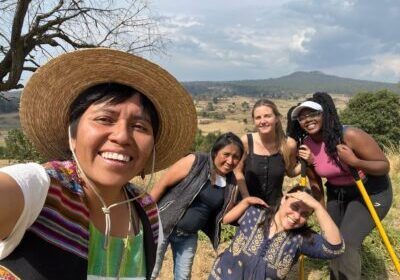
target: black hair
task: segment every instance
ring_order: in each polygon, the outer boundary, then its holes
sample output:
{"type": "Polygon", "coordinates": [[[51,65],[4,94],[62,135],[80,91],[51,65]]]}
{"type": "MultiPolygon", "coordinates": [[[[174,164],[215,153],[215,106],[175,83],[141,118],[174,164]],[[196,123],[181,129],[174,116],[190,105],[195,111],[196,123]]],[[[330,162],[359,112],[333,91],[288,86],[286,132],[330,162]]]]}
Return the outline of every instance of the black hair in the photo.
{"type": "Polygon", "coordinates": [[[122,103],[137,94],[140,96],[140,101],[143,107],[144,112],[148,114],[150,118],[153,131],[154,138],[157,137],[159,126],[159,120],[156,109],[151,101],[144,95],[140,92],[129,86],[117,83],[102,83],[88,88],[81,93],[72,103],[69,109],[70,112],[69,117],[69,124],[71,128],[71,137],[76,138],[77,128],[81,117],[88,108],[93,104],[97,104],[107,102],[114,105],[122,103]]]}
{"type": "MultiPolygon", "coordinates": [[[[342,128],[337,111],[331,96],[325,92],[317,92],[313,94],[312,98],[307,99],[308,101],[312,101],[317,103],[321,105],[323,109],[323,113],[322,124],[321,132],[323,141],[325,144],[325,151],[338,167],[343,168],[338,158],[336,147],[338,144],[343,143],[343,135],[342,128]]],[[[291,111],[300,104],[289,109],[287,123],[287,135],[295,139],[298,143],[302,143],[303,139],[307,135],[303,129],[300,126],[299,122],[291,119],[291,111]]]]}
{"type": "Polygon", "coordinates": [[[302,103],[298,103],[297,105],[290,107],[287,113],[287,118],[286,135],[296,140],[299,146],[300,145],[301,145],[306,134],[301,128],[298,121],[296,120],[292,120],[292,118],[291,116],[294,109],[302,103]]]}
{"type": "Polygon", "coordinates": [[[343,168],[338,158],[336,146],[343,142],[343,137],[342,126],[339,119],[335,105],[331,96],[325,92],[317,92],[313,94],[312,101],[313,101],[321,105],[323,109],[322,137],[325,144],[325,151],[336,164],[341,168],[343,168]]]}
{"type": "MultiPolygon", "coordinates": [[[[270,226],[271,222],[278,211],[281,203],[277,203],[277,205],[270,207],[265,208],[265,213],[264,218],[259,224],[259,226],[263,226],[264,230],[263,231],[265,235],[268,231],[266,230],[270,228],[270,226]]],[[[310,226],[308,226],[306,222],[302,227],[295,229],[291,230],[291,231],[294,235],[299,234],[307,238],[310,238],[312,233],[314,233],[310,226]]],[[[309,188],[301,186],[297,184],[288,191],[287,193],[294,193],[298,191],[305,192],[314,197],[315,198],[313,191],[309,188]]],[[[287,197],[284,198],[287,199],[287,197]]]]}
{"type": "Polygon", "coordinates": [[[231,132],[221,134],[216,140],[213,145],[210,152],[213,162],[218,152],[225,147],[230,144],[234,144],[235,145],[239,148],[240,152],[240,157],[241,159],[244,153],[244,148],[243,144],[241,140],[238,136],[231,132]]]}

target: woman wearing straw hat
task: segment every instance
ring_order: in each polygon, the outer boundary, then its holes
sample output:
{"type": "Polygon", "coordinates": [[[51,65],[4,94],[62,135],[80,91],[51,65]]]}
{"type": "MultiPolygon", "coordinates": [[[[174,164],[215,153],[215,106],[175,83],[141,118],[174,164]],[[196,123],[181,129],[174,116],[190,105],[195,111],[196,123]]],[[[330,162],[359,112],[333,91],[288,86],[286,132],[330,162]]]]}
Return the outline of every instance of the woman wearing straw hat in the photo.
{"type": "Polygon", "coordinates": [[[229,132],[218,137],[209,153],[194,153],[182,158],[169,168],[167,172],[153,188],[150,193],[155,201],[159,201],[160,215],[164,233],[164,239],[158,249],[156,264],[153,273],[153,279],[158,276],[167,247],[170,243],[174,260],[174,280],[190,279],[192,266],[197,247],[198,231],[202,230],[207,234],[215,250],[219,246],[222,217],[232,207],[236,200],[237,188],[236,181],[233,171],[243,155],[244,149],[240,138],[233,133],[229,132]]]}
{"type": "Polygon", "coordinates": [[[389,210],[392,202],[392,192],[390,179],[388,175],[389,169],[389,162],[383,152],[373,138],[361,129],[341,125],[333,100],[327,93],[316,92],[311,99],[300,104],[293,109],[291,116],[294,121],[289,127],[289,135],[294,139],[301,139],[305,136],[298,153],[300,157],[307,161],[310,168],[308,173],[311,185],[318,186],[323,193],[321,177],[326,177],[327,201],[327,210],[341,231],[346,245],[346,249],[344,254],[330,263],[331,279],[361,279],[361,265],[360,248],[365,237],[371,232],[375,225],[351,174],[350,168],[356,169],[363,180],[367,191],[373,203],[379,218],[383,219],[389,210]]]}
{"type": "Polygon", "coordinates": [[[34,163],[14,165],[0,169],[0,258],[0,277],[9,279],[149,279],[154,265],[158,238],[158,210],[150,196],[128,181],[136,175],[144,175],[165,168],[184,154],[191,145],[196,130],[196,114],[191,98],[179,83],[166,71],[146,60],[127,53],[109,49],[87,49],[61,55],[41,67],[29,80],[22,95],[20,113],[22,127],[27,135],[42,154],[53,160],[41,165],[34,163]]]}

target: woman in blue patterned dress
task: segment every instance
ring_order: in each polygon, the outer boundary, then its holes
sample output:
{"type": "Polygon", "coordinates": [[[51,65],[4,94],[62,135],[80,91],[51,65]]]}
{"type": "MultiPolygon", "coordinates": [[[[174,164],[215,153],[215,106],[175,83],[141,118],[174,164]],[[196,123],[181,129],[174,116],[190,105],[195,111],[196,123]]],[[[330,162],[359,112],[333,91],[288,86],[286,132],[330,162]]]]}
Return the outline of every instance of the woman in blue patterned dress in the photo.
{"type": "Polygon", "coordinates": [[[339,256],[344,250],[344,245],[339,231],[337,227],[321,204],[310,195],[311,191],[307,188],[296,186],[289,191],[281,200],[277,210],[261,207],[260,199],[255,197],[248,197],[243,200],[224,216],[223,223],[230,223],[237,221],[239,225],[237,232],[231,244],[215,261],[209,280],[230,279],[260,280],[265,279],[284,279],[301,254],[314,258],[329,259],[339,256]],[[309,216],[314,213],[321,228],[321,235],[313,231],[306,224],[309,216]]]}

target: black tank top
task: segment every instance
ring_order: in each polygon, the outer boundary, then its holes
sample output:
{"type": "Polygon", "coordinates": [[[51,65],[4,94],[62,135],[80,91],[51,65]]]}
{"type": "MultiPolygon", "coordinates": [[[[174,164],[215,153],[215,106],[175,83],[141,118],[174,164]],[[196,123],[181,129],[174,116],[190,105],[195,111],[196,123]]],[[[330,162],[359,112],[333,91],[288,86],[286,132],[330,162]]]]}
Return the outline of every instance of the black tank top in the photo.
{"type": "Polygon", "coordinates": [[[285,171],[285,164],[282,155],[278,153],[271,155],[260,155],[254,154],[254,147],[252,134],[247,134],[248,142],[248,153],[244,165],[245,179],[249,194],[252,196],[256,196],[264,200],[269,205],[277,205],[277,204],[282,196],[282,187],[285,171]]]}

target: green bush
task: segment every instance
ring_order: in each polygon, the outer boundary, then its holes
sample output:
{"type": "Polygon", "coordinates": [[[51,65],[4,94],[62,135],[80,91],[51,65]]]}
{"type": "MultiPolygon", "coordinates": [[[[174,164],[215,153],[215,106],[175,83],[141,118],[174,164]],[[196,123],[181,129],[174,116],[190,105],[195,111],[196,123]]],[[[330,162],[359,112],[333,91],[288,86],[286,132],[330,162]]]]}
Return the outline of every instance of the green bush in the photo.
{"type": "Polygon", "coordinates": [[[23,133],[21,129],[11,129],[8,133],[4,140],[5,144],[4,155],[5,158],[18,162],[24,162],[31,161],[40,162],[44,162],[44,159],[34,147],[33,145],[23,133]]]}
{"type": "Polygon", "coordinates": [[[383,90],[375,93],[360,93],[351,98],[347,106],[340,114],[342,124],[345,124],[355,126],[362,129],[371,135],[381,146],[393,143],[399,144],[400,138],[400,96],[387,90],[383,90]]]}
{"type": "Polygon", "coordinates": [[[211,149],[215,141],[220,135],[220,133],[208,133],[207,135],[203,136],[201,129],[197,129],[196,133],[195,140],[192,146],[191,151],[202,152],[209,152],[211,149]]]}
{"type": "MultiPolygon", "coordinates": [[[[223,243],[232,240],[232,239],[236,232],[236,227],[229,225],[222,225],[220,239],[220,243],[223,243]]],[[[199,233],[199,240],[204,241],[209,241],[209,239],[207,235],[201,231],[199,233]]]]}

